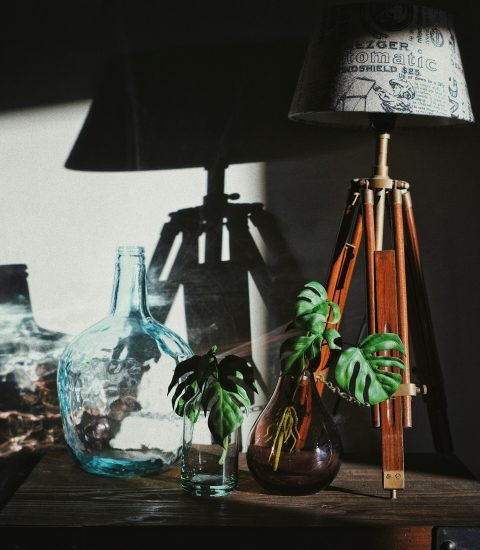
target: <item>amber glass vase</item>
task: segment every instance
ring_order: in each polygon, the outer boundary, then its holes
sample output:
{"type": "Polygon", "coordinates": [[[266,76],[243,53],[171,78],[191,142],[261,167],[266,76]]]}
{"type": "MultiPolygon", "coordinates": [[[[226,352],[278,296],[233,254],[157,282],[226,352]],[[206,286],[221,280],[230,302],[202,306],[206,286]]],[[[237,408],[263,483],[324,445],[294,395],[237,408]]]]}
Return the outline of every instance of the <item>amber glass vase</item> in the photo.
{"type": "Polygon", "coordinates": [[[340,464],[341,442],[337,429],[330,415],[324,406],[314,384],[313,377],[308,371],[298,377],[282,375],[269,402],[252,429],[247,455],[249,469],[258,483],[271,492],[282,494],[307,494],[316,492],[328,486],[338,473],[340,464]]]}

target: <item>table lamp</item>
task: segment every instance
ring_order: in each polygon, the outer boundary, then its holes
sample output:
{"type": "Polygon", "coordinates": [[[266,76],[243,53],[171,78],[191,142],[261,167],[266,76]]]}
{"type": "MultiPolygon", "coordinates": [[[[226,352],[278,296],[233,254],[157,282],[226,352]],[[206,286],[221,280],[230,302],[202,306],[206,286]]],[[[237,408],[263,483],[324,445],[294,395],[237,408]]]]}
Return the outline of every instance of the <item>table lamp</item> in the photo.
{"type": "MultiPolygon", "coordinates": [[[[452,445],[446,410],[446,403],[422,268],[409,183],[390,177],[388,163],[388,144],[394,124],[407,126],[448,125],[474,121],[456,36],[450,18],[445,12],[435,8],[401,4],[366,3],[327,8],[310,43],[290,109],[289,119],[315,124],[342,126],[371,126],[375,130],[377,143],[372,177],[353,180],[335,248],[328,279],[328,297],[344,308],[363,233],[365,237],[369,333],[398,332],[407,350],[403,382],[393,398],[373,407],[374,425],[382,429],[383,486],[395,499],[397,489],[404,489],[403,428],[412,427],[411,399],[421,389],[410,382],[409,333],[410,328],[418,372],[428,411],[435,448],[441,452],[452,452],[452,445]],[[386,212],[390,218],[391,236],[384,231],[386,212]]],[[[316,372],[320,393],[326,380],[327,354],[323,354],[322,360],[316,372]]]]}

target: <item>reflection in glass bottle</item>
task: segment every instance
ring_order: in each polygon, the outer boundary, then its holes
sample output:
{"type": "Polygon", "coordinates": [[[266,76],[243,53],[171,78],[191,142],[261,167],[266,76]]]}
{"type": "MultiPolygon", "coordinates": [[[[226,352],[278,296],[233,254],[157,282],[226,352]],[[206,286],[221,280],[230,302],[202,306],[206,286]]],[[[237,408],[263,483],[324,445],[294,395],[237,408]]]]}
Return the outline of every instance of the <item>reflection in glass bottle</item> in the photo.
{"type": "Polygon", "coordinates": [[[173,413],[167,390],[176,364],[192,354],[190,348],[177,334],[154,320],[148,309],[146,295],[144,253],[142,247],[119,247],[117,251],[117,261],[110,314],[106,318],[77,336],[65,350],[59,366],[58,381],[61,413],[67,443],[82,467],[89,472],[111,476],[128,477],[159,472],[167,468],[176,461],[180,454],[182,435],[182,421],[173,413]]]}
{"type": "Polygon", "coordinates": [[[27,279],[27,266],[22,264],[0,265],[0,458],[23,449],[36,451],[46,449],[63,440],[58,404],[56,384],[56,373],[59,357],[71,338],[67,335],[39,327],[35,320],[32,309],[27,279]]]}

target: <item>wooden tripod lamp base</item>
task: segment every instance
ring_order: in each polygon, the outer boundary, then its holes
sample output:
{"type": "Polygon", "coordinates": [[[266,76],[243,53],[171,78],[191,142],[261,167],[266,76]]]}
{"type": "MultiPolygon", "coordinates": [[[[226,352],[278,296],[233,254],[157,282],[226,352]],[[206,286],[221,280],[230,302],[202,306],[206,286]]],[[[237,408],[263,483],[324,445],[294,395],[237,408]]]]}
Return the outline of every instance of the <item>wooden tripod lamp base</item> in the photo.
{"type": "MultiPolygon", "coordinates": [[[[419,393],[427,394],[426,388],[431,384],[435,391],[426,396],[436,450],[447,452],[452,451],[450,432],[446,415],[446,403],[426,293],[408,182],[390,179],[387,161],[390,134],[382,129],[377,128],[377,145],[373,175],[369,178],[353,180],[334,253],[327,284],[329,299],[337,302],[343,312],[363,233],[365,237],[365,250],[369,333],[397,333],[403,341],[406,352],[404,359],[406,368],[402,375],[402,384],[391,399],[373,407],[373,424],[382,430],[383,487],[396,499],[396,491],[405,488],[403,436],[403,429],[413,427],[411,398],[419,393]],[[410,352],[409,333],[413,332],[416,356],[422,358],[422,364],[418,363],[418,373],[423,385],[418,387],[410,380],[410,352]],[[409,329],[408,303],[415,305],[415,317],[422,319],[409,329]],[[384,247],[386,240],[385,223],[386,213],[390,219],[391,232],[389,249],[384,247]],[[439,410],[442,421],[438,422],[439,410]]],[[[327,368],[329,357],[328,351],[323,354],[317,373],[327,368]]],[[[317,388],[322,393],[324,384],[319,382],[317,388]]]]}

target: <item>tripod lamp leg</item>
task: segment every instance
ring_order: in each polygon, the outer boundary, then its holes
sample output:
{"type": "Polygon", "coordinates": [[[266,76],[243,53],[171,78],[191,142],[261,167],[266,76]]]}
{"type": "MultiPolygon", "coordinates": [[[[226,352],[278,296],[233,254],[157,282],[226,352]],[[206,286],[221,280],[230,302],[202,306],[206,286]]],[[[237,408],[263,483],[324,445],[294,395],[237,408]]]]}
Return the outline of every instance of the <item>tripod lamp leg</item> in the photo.
{"type": "MultiPolygon", "coordinates": [[[[397,189],[393,189],[393,221],[395,253],[396,258],[397,290],[397,295],[399,327],[398,333],[404,345],[406,352],[404,360],[406,369],[402,374],[404,384],[410,384],[409,338],[407,298],[406,267],[405,264],[405,248],[402,203],[402,195],[401,191],[397,189]]],[[[412,427],[412,409],[411,396],[403,396],[403,425],[406,429],[412,427]]]]}
{"type": "MultiPolygon", "coordinates": [[[[367,290],[368,326],[370,335],[376,332],[375,289],[375,231],[374,208],[374,192],[370,189],[363,190],[363,213],[365,240],[365,252],[366,268],[367,290]]],[[[373,423],[374,427],[380,427],[380,414],[379,405],[373,406],[373,423]]]]}
{"type": "MultiPolygon", "coordinates": [[[[328,280],[326,289],[329,299],[338,304],[341,312],[343,312],[347,298],[354,269],[362,237],[362,216],[359,210],[358,192],[352,189],[349,194],[344,214],[340,228],[329,272],[328,280]]],[[[323,371],[322,377],[326,377],[327,373],[325,369],[330,357],[330,352],[327,347],[322,353],[320,363],[316,370],[315,375],[323,371]]],[[[317,382],[317,390],[321,396],[325,385],[321,382],[317,382]]],[[[337,323],[333,328],[338,328],[341,323],[337,323]]]]}
{"type": "MultiPolygon", "coordinates": [[[[379,407],[380,411],[382,446],[383,485],[386,490],[404,489],[404,470],[402,398],[393,398],[380,403],[379,407]]],[[[395,251],[391,250],[375,251],[375,294],[376,324],[377,332],[398,332],[398,309],[397,300],[395,251]]]]}

